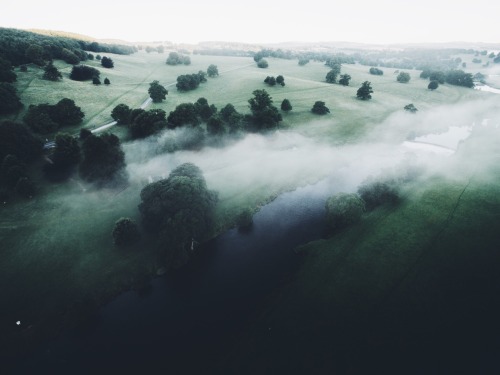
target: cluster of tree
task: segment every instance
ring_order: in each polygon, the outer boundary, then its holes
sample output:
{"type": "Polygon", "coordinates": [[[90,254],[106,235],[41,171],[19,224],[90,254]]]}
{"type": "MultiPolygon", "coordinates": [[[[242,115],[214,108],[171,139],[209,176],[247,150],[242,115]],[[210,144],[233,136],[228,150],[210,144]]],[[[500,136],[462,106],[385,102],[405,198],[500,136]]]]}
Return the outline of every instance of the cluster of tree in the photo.
{"type": "Polygon", "coordinates": [[[35,160],[41,155],[43,148],[43,144],[41,140],[33,135],[25,125],[20,123],[9,121],[2,121],[0,125],[0,199],[4,202],[8,200],[12,193],[16,193],[21,196],[26,197],[32,197],[35,193],[35,186],[29,178],[27,171],[27,165],[35,160]]]}
{"type": "Polygon", "coordinates": [[[116,222],[112,232],[113,241],[115,246],[119,247],[123,247],[134,244],[139,240],[141,236],[137,224],[132,219],[123,217],[116,221],[116,222]]]}
{"type": "Polygon", "coordinates": [[[375,67],[371,67],[369,70],[369,73],[373,75],[383,75],[384,71],[380,69],[375,67]]]}
{"type": "Polygon", "coordinates": [[[18,97],[16,88],[10,83],[4,82],[0,82],[0,115],[5,115],[15,113],[19,111],[23,106],[19,97],[18,97]]]}
{"type": "MultiPolygon", "coordinates": [[[[474,87],[474,80],[472,74],[463,72],[462,70],[452,70],[446,71],[432,70],[426,69],[421,72],[420,77],[424,79],[428,78],[431,82],[434,81],[440,84],[448,83],[449,84],[467,87],[471,88],[474,87]]],[[[429,85],[429,89],[433,89],[430,84],[429,85]]],[[[435,84],[431,85],[434,87],[435,84]]],[[[438,87],[436,86],[434,89],[438,87]]]]}
{"type": "Polygon", "coordinates": [[[170,52],[166,62],[167,65],[177,65],[181,64],[186,65],[190,65],[191,61],[190,57],[181,53],[175,52],[170,52]]]}
{"type": "Polygon", "coordinates": [[[75,67],[74,65],[70,74],[70,79],[77,81],[84,81],[91,80],[94,78],[99,78],[101,72],[97,69],[86,65],[76,65],[75,67]]]}
{"type": "Polygon", "coordinates": [[[177,77],[177,81],[176,86],[179,91],[187,91],[195,89],[202,83],[206,82],[206,73],[202,71],[198,71],[200,72],[193,74],[181,75],[177,77]]]}
{"type": "Polygon", "coordinates": [[[278,75],[276,78],[273,76],[267,76],[264,81],[264,82],[270,86],[274,86],[277,84],[281,85],[282,87],[285,86],[284,78],[282,75],[278,75]]]}
{"type": "Polygon", "coordinates": [[[396,78],[398,82],[403,83],[408,83],[410,81],[411,77],[409,73],[405,72],[400,72],[396,78]]]}
{"type": "Polygon", "coordinates": [[[207,69],[207,75],[212,78],[218,76],[219,76],[219,74],[217,66],[213,64],[211,64],[207,69]]]}
{"type": "Polygon", "coordinates": [[[150,97],[154,103],[160,103],[164,100],[166,99],[166,95],[168,95],[168,90],[156,80],[154,80],[150,85],[148,92],[150,96],[150,97]]]}
{"type": "Polygon", "coordinates": [[[340,75],[339,84],[343,85],[344,86],[348,86],[350,82],[351,78],[352,77],[348,74],[342,74],[344,75],[340,75]]]}
{"type": "Polygon", "coordinates": [[[169,177],[150,184],[143,188],[140,194],[141,200],[139,208],[145,230],[158,237],[159,251],[164,258],[168,267],[179,267],[187,262],[194,249],[195,242],[201,242],[212,236],[214,211],[218,199],[217,193],[208,189],[201,170],[195,165],[190,163],[186,163],[177,167],[170,173],[169,177]]]}
{"type": "Polygon", "coordinates": [[[307,58],[303,57],[299,57],[298,61],[298,65],[300,66],[304,66],[310,62],[311,61],[307,58]]]}
{"type": "Polygon", "coordinates": [[[71,135],[66,133],[58,133],[55,138],[55,145],[51,157],[52,163],[46,164],[44,170],[47,178],[53,181],[61,181],[67,179],[72,173],[75,168],[79,163],[81,159],[81,155],[80,146],[77,139],[71,135]]]}
{"type": "Polygon", "coordinates": [[[147,53],[156,52],[161,54],[162,52],[163,54],[165,49],[163,45],[160,45],[156,47],[148,46],[147,45],[144,49],[147,53]]]}
{"type": "Polygon", "coordinates": [[[273,104],[272,97],[268,94],[266,90],[255,90],[253,93],[254,97],[248,100],[250,106],[251,114],[246,117],[249,123],[247,128],[251,131],[259,131],[270,130],[276,128],[282,120],[282,117],[277,108],[273,104]]]}
{"type": "Polygon", "coordinates": [[[104,55],[101,59],[101,65],[105,68],[112,68],[114,67],[114,63],[112,59],[105,56],[104,55]]]}
{"type": "Polygon", "coordinates": [[[17,76],[14,71],[14,69],[10,61],[7,60],[0,56],[0,82],[12,83],[16,81],[17,77],[17,76]]]}
{"type": "Polygon", "coordinates": [[[326,220],[331,230],[336,231],[359,222],[366,210],[372,210],[379,206],[387,204],[393,205],[398,203],[400,199],[398,189],[394,181],[369,180],[364,182],[358,189],[357,193],[338,193],[328,199],[326,203],[326,220]]]}
{"type": "Polygon", "coordinates": [[[23,120],[35,133],[44,134],[52,133],[61,127],[71,125],[75,125],[81,123],[84,116],[85,116],[80,107],[76,106],[74,101],[68,98],[64,98],[54,105],[45,104],[31,105],[24,117],[23,120]]]}
{"type": "Polygon", "coordinates": [[[327,74],[325,78],[326,82],[329,83],[337,83],[337,78],[341,72],[341,64],[336,63],[334,64],[327,65],[332,68],[331,69],[327,74]]]}
{"type": "Polygon", "coordinates": [[[124,104],[119,104],[112,110],[111,117],[120,125],[128,125],[130,137],[134,139],[147,137],[156,133],[167,126],[165,110],[157,109],[152,109],[147,111],[141,108],[133,109],[124,104]]]}
{"type": "Polygon", "coordinates": [[[361,86],[357,91],[357,96],[358,98],[363,100],[367,100],[372,98],[371,94],[373,93],[373,90],[369,81],[364,81],[361,86]]]}
{"type": "Polygon", "coordinates": [[[168,127],[172,129],[186,125],[190,125],[194,126],[198,125],[202,122],[207,122],[211,117],[217,113],[217,108],[213,105],[209,105],[207,100],[204,98],[200,98],[194,103],[182,103],[177,106],[174,111],[171,111],[167,119],[168,127]]]}
{"type": "Polygon", "coordinates": [[[71,64],[76,64],[80,61],[84,61],[88,59],[88,53],[85,51],[121,54],[133,54],[137,49],[131,46],[112,44],[102,44],[74,39],[65,34],[52,32],[49,36],[17,29],[0,28],[0,55],[16,66],[32,63],[41,66],[45,65],[45,62],[57,59],[64,60],[71,64]]]}
{"type": "Polygon", "coordinates": [[[81,177],[88,182],[91,182],[101,186],[113,183],[121,183],[126,179],[125,166],[125,157],[120,144],[118,137],[113,134],[105,133],[99,136],[91,133],[86,136],[82,144],[83,158],[80,164],[79,171],[81,177]]]}
{"type": "MultiPolygon", "coordinates": [[[[101,83],[100,79],[98,79],[100,78],[95,76],[95,77],[92,78],[92,83],[95,85],[100,85],[101,83]]],[[[107,85],[111,84],[110,83],[110,80],[106,77],[104,80],[104,84],[107,85]]]]}

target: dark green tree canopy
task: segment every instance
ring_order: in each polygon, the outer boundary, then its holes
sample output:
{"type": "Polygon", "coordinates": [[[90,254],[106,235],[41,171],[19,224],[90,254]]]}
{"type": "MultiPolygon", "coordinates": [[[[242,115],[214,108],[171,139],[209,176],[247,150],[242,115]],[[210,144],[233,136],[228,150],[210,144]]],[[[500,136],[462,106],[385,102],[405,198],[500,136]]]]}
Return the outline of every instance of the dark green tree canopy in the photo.
{"type": "Polygon", "coordinates": [[[111,84],[110,83],[110,80],[106,77],[104,80],[104,84],[107,85],[111,84]]]}
{"type": "Polygon", "coordinates": [[[4,82],[0,82],[0,115],[5,115],[15,113],[19,111],[23,106],[18,96],[15,88],[12,84],[4,82]]]}
{"type": "Polygon", "coordinates": [[[381,205],[386,204],[395,204],[399,202],[399,194],[397,189],[394,184],[389,181],[371,180],[366,180],[358,189],[358,193],[362,199],[365,203],[367,209],[371,210],[381,205]]]}
{"type": "Polygon", "coordinates": [[[327,73],[326,78],[325,78],[327,83],[336,83],[337,81],[337,79],[338,73],[333,69],[327,73]]]}
{"type": "Polygon", "coordinates": [[[200,83],[202,83],[206,82],[206,73],[201,71],[200,70],[197,74],[193,74],[181,75],[177,77],[177,82],[176,86],[179,91],[187,91],[195,89],[199,86],[200,83]]]}
{"type": "Polygon", "coordinates": [[[264,81],[264,82],[270,86],[275,86],[277,82],[276,81],[275,77],[273,76],[267,76],[264,81]]]}
{"type": "Polygon", "coordinates": [[[267,60],[266,60],[262,58],[263,59],[258,60],[257,62],[257,66],[260,68],[268,68],[269,65],[267,60]]]}
{"type": "Polygon", "coordinates": [[[31,105],[23,118],[24,123],[28,125],[35,133],[42,134],[46,134],[51,133],[57,130],[60,126],[50,117],[52,105],[44,104],[38,105],[31,105]]]}
{"type": "Polygon", "coordinates": [[[409,73],[405,72],[400,72],[397,77],[397,81],[401,83],[405,83],[409,82],[411,78],[409,73]]]}
{"type": "Polygon", "coordinates": [[[348,86],[351,78],[352,77],[348,74],[344,74],[340,76],[339,83],[340,84],[344,86],[348,86]]]}
{"type": "Polygon", "coordinates": [[[80,175],[84,180],[102,185],[124,178],[125,158],[118,137],[112,134],[105,133],[99,136],[92,134],[85,139],[82,146],[83,155],[83,159],[80,165],[80,175]]]}
{"type": "Polygon", "coordinates": [[[166,99],[166,95],[168,95],[168,90],[164,89],[166,88],[160,84],[159,81],[155,80],[154,81],[150,83],[150,88],[149,86],[148,92],[151,98],[155,103],[159,103],[166,99]]]}
{"type": "Polygon", "coordinates": [[[282,117],[277,108],[271,103],[273,103],[272,99],[266,90],[255,90],[253,93],[254,97],[248,100],[252,114],[249,117],[251,124],[250,130],[254,130],[259,131],[272,129],[277,127],[280,121],[282,121],[282,117]]]}
{"type": "Polygon", "coordinates": [[[78,164],[81,160],[80,147],[76,138],[66,133],[58,133],[55,138],[55,146],[54,153],[52,158],[54,163],[57,167],[63,168],[67,168],[78,164]]]}
{"type": "Polygon", "coordinates": [[[121,103],[116,106],[112,111],[111,116],[118,124],[128,124],[130,120],[131,110],[126,104],[121,103]]]}
{"type": "Polygon", "coordinates": [[[371,67],[369,70],[369,73],[373,75],[383,75],[383,71],[380,69],[375,67],[371,67]]]}
{"type": "Polygon", "coordinates": [[[78,64],[80,62],[80,58],[72,51],[68,49],[64,48],[63,48],[61,53],[61,57],[66,63],[74,65],[78,64]]]}
{"type": "Polygon", "coordinates": [[[293,108],[289,100],[288,99],[284,99],[281,104],[281,110],[287,112],[291,111],[293,108]]]}
{"type": "Polygon", "coordinates": [[[218,76],[219,74],[217,66],[213,64],[211,64],[207,69],[207,75],[212,78],[218,76]]]}
{"type": "Polygon", "coordinates": [[[430,81],[428,85],[428,89],[433,90],[437,89],[439,86],[439,85],[438,81],[437,81],[433,80],[435,81],[430,81]]]}
{"type": "Polygon", "coordinates": [[[140,138],[144,138],[153,134],[166,127],[167,124],[166,119],[166,114],[164,110],[158,109],[151,109],[151,110],[140,113],[129,126],[131,137],[134,139],[140,138]]]}
{"type": "Polygon", "coordinates": [[[200,122],[198,118],[198,113],[196,108],[193,103],[182,103],[176,107],[174,111],[170,112],[170,113],[167,119],[168,127],[170,128],[174,128],[185,125],[198,125],[200,122]]]}
{"type": "Polygon", "coordinates": [[[85,116],[80,107],[76,106],[74,101],[67,98],[63,98],[55,105],[51,107],[50,114],[51,119],[56,122],[59,126],[72,125],[80,124],[85,116]]]}
{"type": "Polygon", "coordinates": [[[285,85],[285,80],[283,76],[282,75],[278,75],[276,78],[276,83],[282,86],[283,88],[285,85]]]}
{"type": "Polygon", "coordinates": [[[371,94],[373,93],[373,90],[369,81],[364,81],[366,82],[363,82],[361,87],[357,90],[357,96],[358,98],[363,100],[367,100],[372,98],[371,94]]]}
{"type": "Polygon", "coordinates": [[[93,77],[92,82],[94,85],[100,85],[101,83],[100,79],[97,77],[93,77]]]}
{"type": "Polygon", "coordinates": [[[62,75],[58,69],[53,64],[51,60],[46,66],[45,65],[43,79],[54,81],[59,81],[57,80],[62,79],[62,75]]]}
{"type": "Polygon", "coordinates": [[[0,122],[0,160],[3,160],[9,154],[14,155],[20,160],[26,163],[30,162],[37,158],[42,153],[43,147],[43,142],[39,138],[34,136],[24,124],[7,120],[7,121],[0,122]]]}
{"type": "Polygon", "coordinates": [[[17,77],[13,70],[13,67],[10,61],[7,60],[0,56],[0,82],[4,82],[11,83],[16,81],[17,77]]]}
{"type": "Polygon", "coordinates": [[[192,251],[193,241],[200,242],[210,236],[213,226],[213,212],[217,202],[217,193],[208,189],[201,170],[193,164],[185,163],[173,170],[168,178],[150,184],[143,188],[140,195],[141,199],[139,209],[144,227],[149,232],[159,234],[160,252],[165,255],[168,266],[179,266],[187,262],[192,251]]]}
{"type": "Polygon", "coordinates": [[[84,65],[76,65],[75,67],[74,65],[70,74],[70,79],[78,81],[85,81],[93,79],[95,77],[99,77],[100,75],[100,71],[92,67],[84,65]]]}
{"type": "Polygon", "coordinates": [[[101,65],[105,68],[112,68],[114,67],[114,63],[112,59],[105,56],[103,56],[101,60],[101,65]]]}
{"type": "Polygon", "coordinates": [[[316,101],[313,106],[311,110],[313,113],[321,115],[326,115],[324,114],[330,113],[330,111],[328,107],[326,107],[325,102],[321,101],[316,101]]]}
{"type": "Polygon", "coordinates": [[[116,222],[112,232],[113,241],[115,246],[122,247],[136,243],[140,238],[140,233],[137,225],[132,219],[123,217],[116,221],[116,222]]]}

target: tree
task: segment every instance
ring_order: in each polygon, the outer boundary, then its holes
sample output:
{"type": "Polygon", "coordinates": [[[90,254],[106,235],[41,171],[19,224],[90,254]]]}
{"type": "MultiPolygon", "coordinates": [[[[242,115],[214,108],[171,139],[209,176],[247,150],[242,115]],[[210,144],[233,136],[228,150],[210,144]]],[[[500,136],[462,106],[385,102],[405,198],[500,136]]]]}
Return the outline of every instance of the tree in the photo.
{"type": "Polygon", "coordinates": [[[18,96],[15,88],[12,84],[4,82],[0,82],[0,115],[5,115],[15,113],[19,111],[23,106],[18,96]]]}
{"type": "Polygon", "coordinates": [[[288,99],[284,99],[281,104],[281,110],[287,112],[288,112],[292,110],[292,106],[289,100],[288,99]]]}
{"type": "Polygon", "coordinates": [[[50,116],[51,106],[47,104],[42,104],[38,105],[30,105],[27,112],[23,118],[24,123],[28,125],[32,130],[34,132],[40,134],[46,134],[51,133],[57,130],[59,126],[50,116]]]}
{"type": "Polygon", "coordinates": [[[36,189],[34,183],[27,177],[20,177],[15,186],[15,190],[17,194],[25,198],[30,198],[34,196],[36,192],[36,189]]]}
{"type": "Polygon", "coordinates": [[[100,79],[97,77],[93,77],[92,82],[94,85],[100,85],[101,83],[100,79]]]}
{"type": "Polygon", "coordinates": [[[176,107],[174,111],[170,112],[170,113],[167,119],[168,127],[171,128],[175,128],[180,126],[189,124],[192,125],[198,125],[199,123],[198,114],[195,105],[191,103],[182,103],[176,107]]]}
{"type": "Polygon", "coordinates": [[[213,226],[213,219],[214,211],[217,201],[217,193],[208,189],[201,170],[193,164],[185,163],[174,169],[167,178],[150,184],[143,188],[140,194],[141,201],[139,209],[144,227],[149,232],[159,235],[159,250],[165,256],[168,266],[179,266],[187,262],[193,249],[193,241],[201,242],[212,234],[213,226]]]}
{"type": "Polygon", "coordinates": [[[105,56],[103,56],[101,60],[101,65],[105,68],[112,68],[114,67],[114,63],[112,59],[105,56]]]}
{"type": "Polygon", "coordinates": [[[326,82],[329,83],[336,83],[337,81],[337,77],[338,73],[333,69],[329,71],[326,76],[326,82]]]}
{"type": "Polygon", "coordinates": [[[100,61],[102,59],[101,55],[97,54],[95,58],[96,58],[96,60],[100,61]]]}
{"type": "Polygon", "coordinates": [[[397,81],[401,83],[405,83],[409,82],[411,78],[409,74],[410,73],[404,72],[400,72],[398,76],[397,77],[397,81]]]}
{"type": "Polygon", "coordinates": [[[136,117],[129,127],[130,132],[133,139],[142,138],[149,136],[166,127],[166,114],[164,110],[158,109],[151,109],[151,110],[143,112],[136,117]]]}
{"type": "Polygon", "coordinates": [[[65,48],[63,48],[61,52],[61,57],[66,63],[74,65],[78,64],[80,62],[80,58],[73,52],[65,48]]]}
{"type": "Polygon", "coordinates": [[[176,65],[180,64],[189,65],[191,62],[190,57],[176,52],[170,52],[166,62],[167,65],[176,65]]]}
{"type": "MultiPolygon", "coordinates": [[[[16,81],[17,77],[13,70],[13,67],[10,61],[7,60],[0,56],[0,82],[12,83],[16,81]]],[[[21,71],[23,71],[22,67],[26,67],[27,66],[23,65],[21,66],[21,71]]],[[[25,71],[27,71],[27,67],[26,69],[25,71]]]]}
{"type": "Polygon", "coordinates": [[[432,71],[431,73],[430,71],[429,77],[428,77],[430,81],[436,81],[440,84],[444,84],[446,79],[446,76],[444,72],[440,71],[432,71]]]}
{"type": "Polygon", "coordinates": [[[282,75],[278,75],[276,78],[276,83],[282,86],[283,87],[285,86],[284,77],[282,75]]]}
{"type": "Polygon", "coordinates": [[[313,106],[311,110],[312,112],[316,114],[322,115],[326,114],[331,112],[330,111],[328,107],[326,107],[325,102],[321,101],[316,101],[313,106]]]}
{"type": "Polygon", "coordinates": [[[339,84],[346,86],[348,86],[351,78],[352,77],[348,74],[344,74],[342,75],[341,75],[339,80],[339,84]]]}
{"type": "Polygon", "coordinates": [[[326,203],[326,220],[331,229],[335,230],[340,229],[360,221],[365,209],[364,203],[357,194],[338,193],[328,199],[326,203]]]}
{"type": "Polygon", "coordinates": [[[25,51],[26,58],[31,62],[39,66],[43,66],[45,63],[44,49],[39,45],[35,44],[31,44],[25,51]]]}
{"type": "Polygon", "coordinates": [[[200,71],[196,74],[181,75],[177,77],[177,82],[176,86],[179,91],[187,91],[195,89],[199,86],[200,83],[206,82],[205,73],[205,72],[200,71]]]}
{"type": "Polygon", "coordinates": [[[127,105],[122,103],[123,104],[118,104],[112,111],[111,116],[119,125],[128,124],[130,120],[131,110],[127,105]]]}
{"type": "Polygon", "coordinates": [[[121,247],[133,244],[137,242],[140,238],[140,233],[137,225],[132,219],[123,217],[116,221],[116,222],[112,232],[113,241],[115,246],[121,247]]]}
{"type": "Polygon", "coordinates": [[[369,70],[369,73],[373,75],[383,75],[384,72],[380,69],[375,67],[371,67],[369,70]]]}
{"type": "Polygon", "coordinates": [[[207,75],[212,78],[218,76],[219,74],[217,66],[213,64],[210,64],[207,70],[207,75]]]}
{"type": "Polygon", "coordinates": [[[223,135],[226,131],[224,127],[223,122],[219,116],[217,115],[213,115],[215,116],[210,117],[207,122],[207,132],[211,135],[215,136],[219,136],[223,135]]]}
{"type": "Polygon", "coordinates": [[[70,74],[70,79],[78,81],[85,81],[93,79],[95,77],[99,77],[100,75],[100,71],[92,67],[84,65],[76,65],[75,67],[74,65],[70,74]]]}
{"type": "Polygon", "coordinates": [[[386,181],[368,180],[363,183],[358,189],[358,193],[365,203],[367,209],[371,210],[381,205],[386,204],[396,204],[399,200],[399,195],[397,190],[392,182],[386,181]]]}
{"type": "Polygon", "coordinates": [[[217,112],[217,108],[214,105],[210,106],[205,98],[199,98],[196,103],[194,103],[195,108],[199,117],[204,121],[206,121],[213,115],[217,112]]]}
{"type": "Polygon", "coordinates": [[[59,81],[57,80],[62,79],[62,75],[57,68],[53,64],[51,60],[46,66],[45,65],[43,79],[48,80],[55,81],[59,81]]]}
{"type": "Polygon", "coordinates": [[[371,93],[373,93],[373,90],[369,81],[364,81],[366,82],[363,82],[361,87],[357,90],[357,97],[363,100],[367,100],[372,98],[371,93]]]}
{"type": "Polygon", "coordinates": [[[303,66],[309,63],[310,60],[306,58],[302,57],[300,59],[299,57],[298,64],[299,66],[303,66]]]}
{"type": "Polygon", "coordinates": [[[430,83],[428,85],[428,89],[433,90],[437,89],[439,86],[439,85],[438,81],[432,80],[434,81],[430,81],[430,83]]]}
{"type": "Polygon", "coordinates": [[[262,58],[263,59],[261,59],[257,62],[257,66],[260,68],[268,68],[269,64],[268,64],[267,60],[266,60],[262,58]]]}
{"type": "Polygon", "coordinates": [[[50,114],[51,119],[56,122],[59,126],[72,125],[80,124],[85,116],[80,107],[76,106],[74,101],[67,98],[63,98],[55,105],[51,107],[50,114]]]}
{"type": "Polygon", "coordinates": [[[148,92],[150,96],[154,103],[160,103],[164,100],[166,99],[166,95],[168,95],[168,90],[164,89],[166,88],[160,84],[159,85],[159,81],[155,80],[154,81],[150,83],[150,88],[149,86],[148,92]]]}
{"type": "Polygon", "coordinates": [[[112,181],[120,179],[124,177],[125,159],[120,143],[119,138],[113,134],[105,133],[99,136],[92,134],[85,139],[82,145],[83,159],[80,165],[80,175],[84,180],[102,185],[112,181]]]}
{"type": "Polygon", "coordinates": [[[470,88],[474,87],[473,76],[469,73],[465,73],[464,71],[460,70],[451,70],[446,73],[446,83],[448,83],[454,85],[462,86],[470,88]]]}
{"type": "Polygon", "coordinates": [[[110,80],[106,77],[104,80],[104,84],[107,85],[111,84],[110,83],[110,80]]]}
{"type": "Polygon", "coordinates": [[[282,121],[282,117],[277,108],[271,103],[273,103],[272,99],[266,90],[255,90],[253,93],[254,97],[248,100],[252,114],[249,118],[252,124],[252,128],[257,131],[262,130],[266,130],[277,127],[280,121],[282,121]]]}
{"type": "Polygon", "coordinates": [[[43,152],[43,143],[39,138],[34,136],[24,124],[7,120],[0,123],[0,160],[2,160],[8,155],[14,155],[23,162],[27,163],[37,158],[43,152]]]}
{"type": "Polygon", "coordinates": [[[274,86],[276,85],[276,81],[275,77],[271,76],[267,76],[264,81],[264,82],[270,86],[274,86]]]}
{"type": "Polygon", "coordinates": [[[82,142],[83,141],[91,135],[92,135],[92,133],[89,129],[83,128],[81,128],[79,134],[79,138],[82,142]]]}
{"type": "Polygon", "coordinates": [[[419,110],[412,104],[414,103],[411,103],[407,105],[404,108],[405,111],[412,113],[415,113],[419,110]]]}
{"type": "Polygon", "coordinates": [[[53,160],[55,165],[60,168],[69,168],[75,166],[81,161],[80,147],[76,138],[66,133],[58,133],[55,138],[55,147],[53,156],[53,160]]]}

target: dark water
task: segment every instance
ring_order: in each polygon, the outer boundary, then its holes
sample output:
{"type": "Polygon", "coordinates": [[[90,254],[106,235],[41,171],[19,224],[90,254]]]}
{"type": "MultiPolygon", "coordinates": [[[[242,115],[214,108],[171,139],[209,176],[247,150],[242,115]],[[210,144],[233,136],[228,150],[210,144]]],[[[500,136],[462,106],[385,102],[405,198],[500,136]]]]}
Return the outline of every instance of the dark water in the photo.
{"type": "Polygon", "coordinates": [[[23,370],[45,373],[86,373],[99,369],[113,372],[147,368],[170,370],[182,373],[189,369],[195,372],[202,369],[207,370],[223,357],[224,351],[238,333],[261,308],[273,291],[290,277],[299,264],[299,257],[292,251],[296,246],[321,237],[324,231],[324,206],[326,198],[331,192],[327,180],[282,195],[259,211],[254,217],[254,225],[247,231],[230,230],[205,246],[191,264],[172,275],[153,280],[150,289],[141,293],[129,292],[123,294],[101,309],[93,323],[77,331],[67,332],[59,339],[47,345],[39,351],[35,357],[20,366],[23,370]]]}

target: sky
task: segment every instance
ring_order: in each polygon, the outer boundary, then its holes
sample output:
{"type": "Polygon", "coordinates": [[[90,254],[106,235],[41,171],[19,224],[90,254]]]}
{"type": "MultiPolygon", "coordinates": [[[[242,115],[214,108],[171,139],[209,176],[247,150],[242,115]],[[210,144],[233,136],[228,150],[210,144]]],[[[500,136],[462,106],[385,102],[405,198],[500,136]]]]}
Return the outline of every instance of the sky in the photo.
{"type": "Polygon", "coordinates": [[[165,41],[195,43],[202,41],[223,41],[253,43],[271,43],[291,41],[307,41],[312,42],[339,41],[386,44],[391,43],[442,42],[462,41],[469,42],[500,42],[500,33],[497,28],[500,11],[500,3],[490,0],[463,1],[427,0],[412,1],[406,0],[337,1],[331,0],[248,0],[244,2],[233,0],[121,0],[114,2],[106,0],[13,0],[0,0],[0,27],[34,28],[73,32],[106,39],[123,39],[131,42],[146,41],[165,41]]]}

